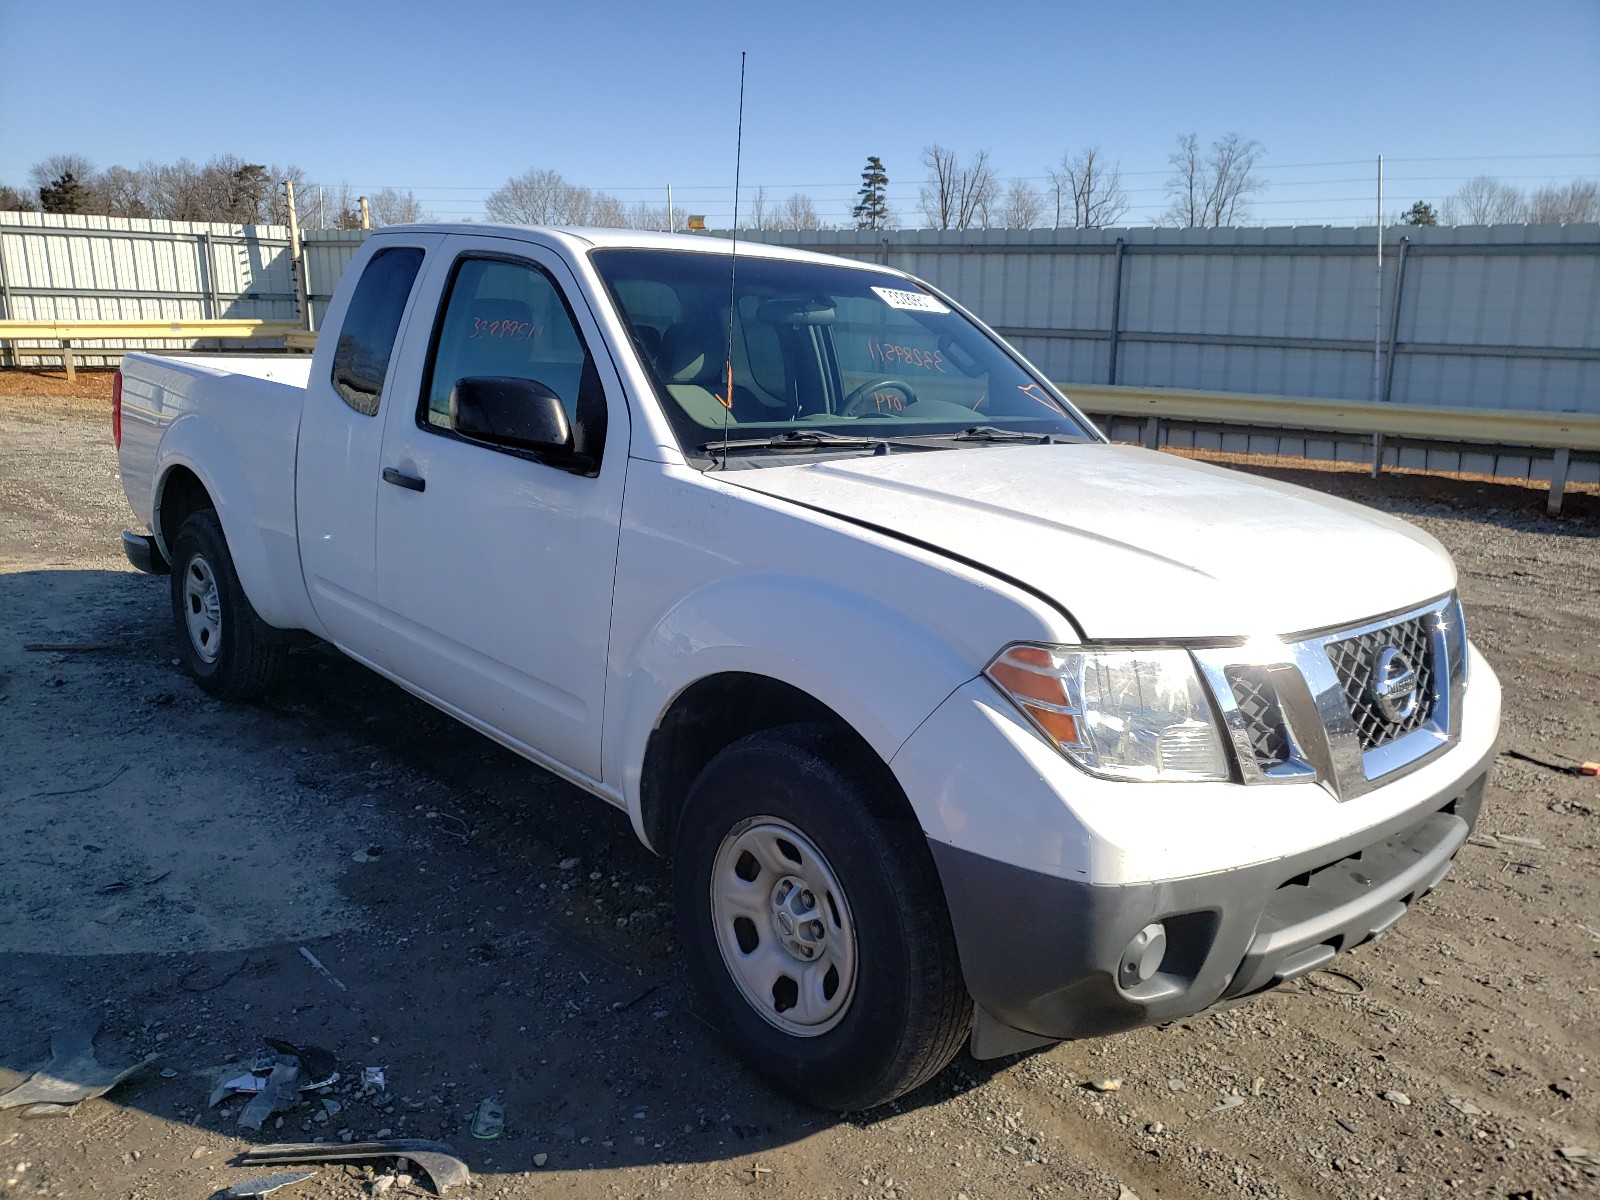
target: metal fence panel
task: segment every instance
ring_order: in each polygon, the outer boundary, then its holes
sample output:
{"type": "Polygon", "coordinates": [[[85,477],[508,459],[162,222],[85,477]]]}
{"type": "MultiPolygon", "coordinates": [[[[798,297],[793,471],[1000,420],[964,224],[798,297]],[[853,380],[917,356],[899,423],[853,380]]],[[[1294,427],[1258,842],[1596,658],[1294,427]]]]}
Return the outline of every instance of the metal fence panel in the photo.
{"type": "Polygon", "coordinates": [[[1378,398],[1412,404],[1600,414],[1600,225],[1435,228],[1387,227],[1380,290],[1376,260],[1377,229],[1316,228],[1189,230],[1165,229],[993,231],[764,231],[739,234],[743,238],[847,255],[907,270],[956,295],[1055,379],[1344,399],[1374,399],[1374,342],[1379,350],[1378,398]],[[1121,241],[1121,304],[1113,311],[1121,241]]]}
{"type": "MultiPolygon", "coordinates": [[[[127,320],[144,319],[183,320],[235,317],[293,321],[296,314],[287,230],[277,227],[15,212],[0,213],[0,315],[7,319],[127,320]]],[[[117,352],[107,356],[80,354],[77,360],[84,365],[114,362],[126,348],[196,346],[195,340],[104,343],[117,352]]]]}

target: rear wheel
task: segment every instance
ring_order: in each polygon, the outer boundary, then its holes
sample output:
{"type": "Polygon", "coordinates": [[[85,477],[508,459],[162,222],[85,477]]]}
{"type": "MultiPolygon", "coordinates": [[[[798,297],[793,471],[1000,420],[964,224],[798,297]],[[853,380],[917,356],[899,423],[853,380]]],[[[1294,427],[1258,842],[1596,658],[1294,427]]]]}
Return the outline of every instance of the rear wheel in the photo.
{"type": "Polygon", "coordinates": [[[281,667],[287,650],[281,632],[267,625],[254,610],[240,585],[219,519],[212,509],[195,512],[184,520],[172,545],[171,602],[182,662],[199,685],[210,694],[226,700],[250,699],[266,692],[281,667]]]}
{"type": "Polygon", "coordinates": [[[675,886],[679,931],[704,1001],[735,1050],[770,1083],[808,1103],[829,1109],[860,1109],[886,1102],[930,1079],[948,1063],[970,1031],[971,1012],[941,891],[921,830],[883,802],[883,769],[845,737],[824,727],[802,725],[752,734],[722,751],[697,778],[682,813],[676,845],[675,886]]]}

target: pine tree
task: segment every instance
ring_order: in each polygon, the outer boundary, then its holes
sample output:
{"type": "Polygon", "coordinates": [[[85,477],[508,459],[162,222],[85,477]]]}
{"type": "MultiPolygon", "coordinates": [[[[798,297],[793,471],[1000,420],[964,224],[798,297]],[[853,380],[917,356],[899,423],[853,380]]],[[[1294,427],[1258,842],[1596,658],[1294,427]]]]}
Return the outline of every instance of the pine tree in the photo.
{"type": "Polygon", "coordinates": [[[1418,200],[1401,218],[1401,224],[1416,226],[1434,226],[1438,225],[1437,214],[1433,206],[1427,202],[1418,200]]]}
{"type": "Polygon", "coordinates": [[[890,212],[886,197],[886,190],[889,180],[880,158],[874,155],[868,157],[862,173],[863,184],[859,190],[860,202],[851,210],[857,229],[879,230],[884,228],[889,218],[890,212]]]}
{"type": "Polygon", "coordinates": [[[39,189],[40,208],[46,213],[79,213],[85,211],[89,199],[87,190],[72,172],[67,171],[39,189]]]}

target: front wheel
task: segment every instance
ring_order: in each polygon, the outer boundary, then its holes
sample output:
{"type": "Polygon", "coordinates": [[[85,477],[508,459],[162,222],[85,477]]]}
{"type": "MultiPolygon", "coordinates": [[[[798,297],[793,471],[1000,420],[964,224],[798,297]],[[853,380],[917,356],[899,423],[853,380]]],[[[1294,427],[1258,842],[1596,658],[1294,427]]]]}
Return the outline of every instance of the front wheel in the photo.
{"type": "Polygon", "coordinates": [[[223,700],[253,699],[268,689],[281,667],[287,652],[281,634],[263,621],[248,600],[237,577],[221,524],[213,509],[193,513],[183,521],[172,544],[171,603],[182,662],[203,690],[223,700]]]}
{"type": "Polygon", "coordinates": [[[935,1076],[956,1053],[970,1030],[972,1008],[960,974],[955,944],[936,872],[919,827],[880,802],[888,781],[881,766],[844,736],[820,726],[791,726],[750,735],[719,753],[695,781],[680,821],[675,860],[675,896],[679,931],[704,1002],[739,1054],[771,1083],[806,1103],[835,1110],[862,1109],[889,1101],[935,1076]]]}

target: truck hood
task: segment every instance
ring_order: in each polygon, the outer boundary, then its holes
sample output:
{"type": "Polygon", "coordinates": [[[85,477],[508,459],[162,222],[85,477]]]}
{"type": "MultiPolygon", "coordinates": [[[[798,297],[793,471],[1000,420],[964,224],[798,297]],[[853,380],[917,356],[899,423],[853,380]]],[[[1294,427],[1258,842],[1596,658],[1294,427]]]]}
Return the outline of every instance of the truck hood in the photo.
{"type": "Polygon", "coordinates": [[[1453,589],[1456,575],[1449,556],[1435,539],[1396,518],[1309,490],[1145,449],[1091,443],[928,451],[760,467],[717,474],[724,481],[928,544],[1009,577],[1057,601],[1090,639],[1204,638],[1292,634],[1343,625],[1419,604],[1453,589]]]}

